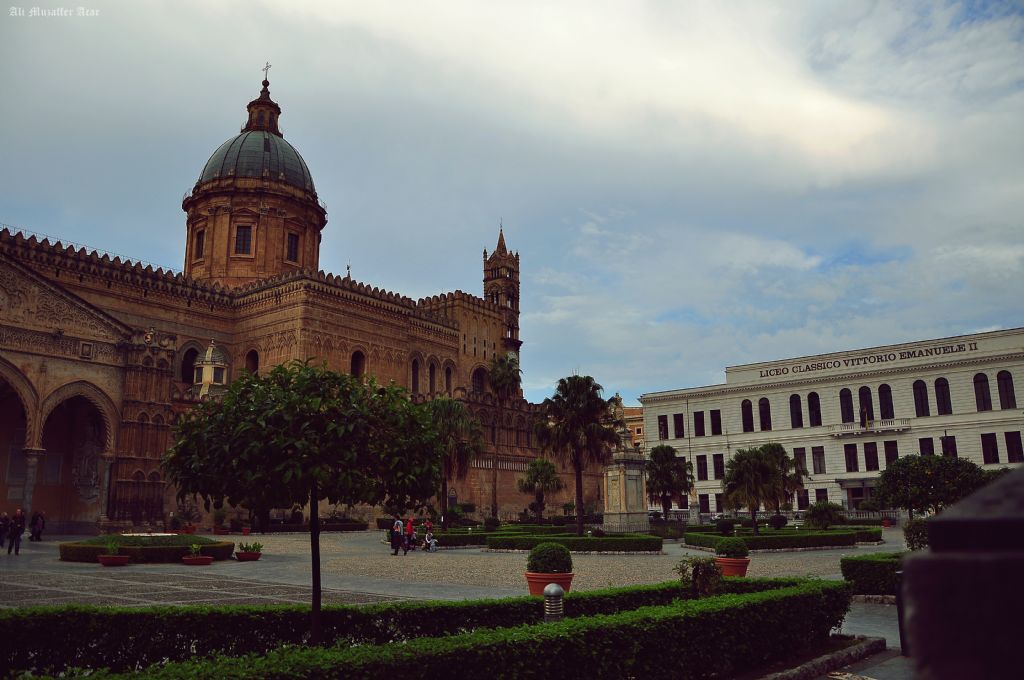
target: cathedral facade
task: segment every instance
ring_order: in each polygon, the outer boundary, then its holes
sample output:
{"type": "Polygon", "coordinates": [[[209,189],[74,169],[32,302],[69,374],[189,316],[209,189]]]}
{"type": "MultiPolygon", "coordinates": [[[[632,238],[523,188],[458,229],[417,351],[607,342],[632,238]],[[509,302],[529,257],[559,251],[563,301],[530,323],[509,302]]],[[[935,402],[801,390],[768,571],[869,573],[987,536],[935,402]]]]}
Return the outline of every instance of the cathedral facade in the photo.
{"type": "MultiPolygon", "coordinates": [[[[176,506],[158,462],[171,441],[175,421],[198,401],[204,369],[207,383],[226,384],[243,371],[255,372],[294,359],[325,361],[330,368],[405,386],[416,401],[447,395],[464,400],[480,421],[489,447],[465,480],[450,480],[458,501],[490,507],[493,465],[498,467],[497,497],[502,517],[514,516],[531,500],[515,489],[530,460],[540,454],[531,432],[539,407],[520,397],[502,408],[488,384],[487,366],[495,355],[519,351],[519,254],[509,250],[501,232],[493,253],[483,252],[483,297],[457,291],[418,300],[319,270],[320,241],[328,219],[305,161],[280,131],[280,110],[265,79],[259,96],[249,104],[242,131],[215,150],[182,205],[187,218],[184,272],[171,272],[7,230],[0,231],[0,509],[43,510],[58,531],[94,531],[98,523],[159,526],[176,506]]],[[[585,497],[600,508],[600,469],[586,473],[585,497]]],[[[568,488],[551,505],[572,499],[571,470],[562,468],[568,488]]]]}

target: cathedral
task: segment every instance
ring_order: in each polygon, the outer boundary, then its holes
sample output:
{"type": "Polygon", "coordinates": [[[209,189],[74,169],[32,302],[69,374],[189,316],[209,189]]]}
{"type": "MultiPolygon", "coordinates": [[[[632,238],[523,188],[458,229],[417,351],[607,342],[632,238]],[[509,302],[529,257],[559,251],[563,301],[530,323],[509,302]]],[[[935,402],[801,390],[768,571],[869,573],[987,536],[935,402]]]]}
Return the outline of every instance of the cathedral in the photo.
{"type": "MultiPolygon", "coordinates": [[[[465,401],[481,422],[488,448],[465,480],[449,480],[457,501],[490,508],[493,468],[497,467],[499,515],[512,518],[532,500],[515,489],[530,460],[540,454],[531,432],[539,407],[520,397],[501,408],[488,384],[487,367],[494,355],[519,351],[519,254],[508,250],[502,232],[492,253],[483,250],[483,297],[456,291],[416,300],[319,269],[319,253],[328,217],[305,161],[280,131],[281,110],[264,79],[259,96],[249,103],[242,130],[214,151],[181,206],[186,215],[184,272],[172,272],[4,229],[0,233],[0,510],[45,511],[51,529],[60,532],[95,532],[98,526],[161,526],[175,508],[174,491],[163,478],[159,459],[171,442],[174,424],[197,400],[241,375],[294,359],[325,361],[330,368],[405,386],[416,401],[447,395],[465,401]]],[[[600,507],[600,469],[585,474],[585,497],[600,507]]],[[[572,497],[571,469],[561,467],[568,489],[550,500],[551,508],[572,497]]]]}

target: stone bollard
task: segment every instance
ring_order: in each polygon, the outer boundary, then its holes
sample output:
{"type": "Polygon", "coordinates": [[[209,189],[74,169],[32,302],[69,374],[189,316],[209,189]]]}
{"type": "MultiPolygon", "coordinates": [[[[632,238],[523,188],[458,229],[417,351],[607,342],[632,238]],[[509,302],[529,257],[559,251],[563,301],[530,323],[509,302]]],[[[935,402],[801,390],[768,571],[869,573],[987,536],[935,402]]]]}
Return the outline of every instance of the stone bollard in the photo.
{"type": "Polygon", "coordinates": [[[544,598],[544,622],[554,622],[561,621],[564,617],[564,606],[563,602],[564,592],[563,588],[557,584],[551,583],[546,586],[543,592],[544,598]]]}

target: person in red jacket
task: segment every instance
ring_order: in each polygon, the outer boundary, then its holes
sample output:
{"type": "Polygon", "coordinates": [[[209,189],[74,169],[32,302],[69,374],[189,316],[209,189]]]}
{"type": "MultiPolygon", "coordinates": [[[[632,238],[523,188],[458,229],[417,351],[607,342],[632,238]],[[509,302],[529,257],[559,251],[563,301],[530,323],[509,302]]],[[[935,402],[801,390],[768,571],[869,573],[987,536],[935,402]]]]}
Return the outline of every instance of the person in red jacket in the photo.
{"type": "Polygon", "coordinates": [[[412,516],[409,516],[405,528],[405,542],[403,548],[404,550],[403,555],[407,554],[408,551],[414,547],[415,535],[415,530],[412,516]]]}

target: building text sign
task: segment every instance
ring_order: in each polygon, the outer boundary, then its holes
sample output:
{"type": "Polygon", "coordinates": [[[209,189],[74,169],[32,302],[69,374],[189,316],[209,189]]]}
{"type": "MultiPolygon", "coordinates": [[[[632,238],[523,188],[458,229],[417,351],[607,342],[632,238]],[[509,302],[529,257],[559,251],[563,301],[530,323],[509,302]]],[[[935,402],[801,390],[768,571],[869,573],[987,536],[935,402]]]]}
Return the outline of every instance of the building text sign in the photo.
{"type": "Polygon", "coordinates": [[[844,368],[846,369],[887,363],[904,360],[927,358],[960,353],[977,351],[979,345],[975,342],[960,343],[940,345],[878,353],[846,358],[803,363],[797,363],[787,366],[759,370],[759,378],[771,378],[789,375],[800,375],[824,370],[844,368]]]}

